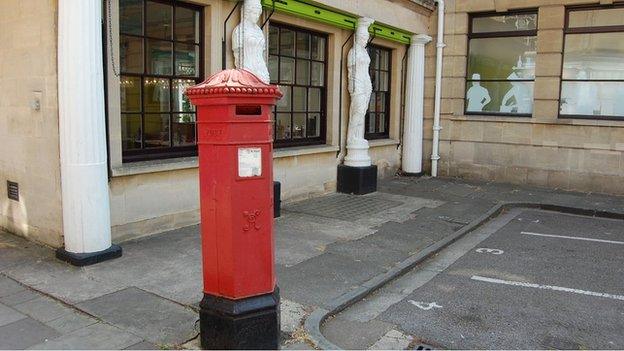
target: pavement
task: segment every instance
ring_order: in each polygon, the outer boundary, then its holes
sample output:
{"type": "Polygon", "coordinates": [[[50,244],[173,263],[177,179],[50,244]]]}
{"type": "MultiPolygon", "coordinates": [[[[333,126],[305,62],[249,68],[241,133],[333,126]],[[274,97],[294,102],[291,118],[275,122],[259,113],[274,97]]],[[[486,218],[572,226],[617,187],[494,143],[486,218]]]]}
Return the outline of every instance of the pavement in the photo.
{"type": "MultiPolygon", "coordinates": [[[[516,233],[520,231],[624,241],[621,223],[615,220],[559,219],[562,214],[519,209],[512,219],[507,212],[461,238],[429,260],[451,255],[441,262],[425,262],[334,316],[327,317],[320,329],[324,336],[341,348],[489,347],[507,345],[511,348],[560,348],[624,347],[623,342],[610,332],[623,326],[622,300],[572,293],[560,297],[561,291],[533,288],[530,284],[554,286],[620,296],[623,292],[621,245],[516,233]],[[471,252],[476,245],[504,251],[501,255],[471,252]],[[465,331],[458,334],[456,316],[463,316],[465,331]],[[536,220],[552,223],[547,226],[523,225],[536,220]],[[576,312],[577,299],[592,299],[576,312]],[[513,343],[515,329],[525,344],[513,343]],[[501,329],[501,320],[514,322],[501,329]],[[570,337],[569,330],[585,330],[570,337]],[[510,221],[502,226],[498,225],[502,217],[510,221]],[[543,337],[530,339],[539,330],[543,337]],[[488,279],[475,281],[473,275],[488,279]],[[423,264],[434,265],[423,271],[423,264]],[[557,306],[557,313],[546,307],[557,306]],[[599,330],[602,336],[591,339],[599,330]],[[481,230],[493,224],[495,229],[481,230]],[[558,240],[546,247],[548,240],[558,240]],[[597,323],[602,312],[606,317],[597,323]]],[[[453,236],[501,202],[545,203],[624,214],[624,197],[568,192],[502,184],[469,182],[453,179],[411,178],[398,177],[380,182],[378,192],[363,196],[334,194],[283,205],[282,216],[276,220],[276,267],[282,300],[282,349],[310,349],[316,339],[304,322],[317,309],[330,311],[355,291],[371,293],[371,282],[396,270],[400,264],[453,236]]],[[[123,257],[80,269],[55,260],[53,250],[6,233],[0,233],[0,349],[134,349],[197,348],[197,307],[202,295],[199,226],[192,226],[122,243],[123,257]]]]}

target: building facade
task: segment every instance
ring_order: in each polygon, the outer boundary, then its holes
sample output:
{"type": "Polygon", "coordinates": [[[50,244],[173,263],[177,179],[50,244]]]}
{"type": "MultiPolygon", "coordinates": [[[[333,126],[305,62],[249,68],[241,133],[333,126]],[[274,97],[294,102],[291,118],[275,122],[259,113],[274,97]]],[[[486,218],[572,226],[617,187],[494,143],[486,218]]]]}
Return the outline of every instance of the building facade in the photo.
{"type": "MultiPolygon", "coordinates": [[[[72,0],[29,1],[2,1],[0,20],[4,42],[12,49],[0,52],[1,67],[0,90],[8,92],[3,96],[1,173],[3,193],[13,184],[18,185],[19,199],[1,198],[0,227],[54,247],[63,246],[68,220],[63,218],[65,185],[61,168],[62,153],[73,146],[70,137],[63,147],[63,105],[76,106],[86,102],[59,98],[60,81],[67,80],[68,89],[76,89],[59,68],[67,64],[67,72],[93,70],[95,65],[73,66],[62,51],[62,43],[90,42],[101,21],[73,23],[95,11],[101,15],[102,50],[105,100],[106,165],[112,241],[120,241],[197,223],[199,218],[197,153],[195,143],[195,112],[183,93],[185,88],[222,69],[233,67],[231,32],[240,21],[240,5],[238,1],[217,0],[174,1],[144,0],[78,1],[65,18],[63,4],[72,0]],[[64,21],[83,29],[63,31],[64,21]],[[101,5],[100,10],[93,6],[77,9],[87,2],[101,5]]],[[[267,41],[267,59],[272,82],[280,85],[286,96],[276,108],[274,178],[282,183],[282,200],[290,200],[336,191],[336,166],[344,159],[348,113],[347,70],[340,68],[352,41],[349,23],[341,25],[292,12],[289,8],[273,10],[272,1],[263,1],[264,11],[261,20],[267,41]]],[[[371,140],[371,156],[382,177],[394,174],[400,167],[400,152],[403,76],[409,37],[401,42],[378,35],[371,40],[370,51],[375,58],[371,73],[380,83],[375,85],[375,99],[367,119],[367,135],[371,140]]],[[[432,3],[410,0],[384,1],[384,11],[380,12],[376,1],[348,2],[329,0],[314,3],[312,8],[337,20],[368,16],[401,34],[427,34],[432,3]]],[[[68,129],[76,139],[98,127],[94,123],[78,132],[73,127],[68,129]]],[[[81,189],[86,199],[92,189],[81,189]]],[[[308,5],[313,3],[293,1],[297,5],[308,5]]]]}
{"type": "MultiPolygon", "coordinates": [[[[492,180],[564,189],[615,194],[624,194],[624,84],[624,32],[624,3],[620,1],[520,1],[482,0],[460,1],[446,1],[445,47],[442,86],[442,126],[440,148],[440,175],[492,180]]],[[[425,117],[430,122],[433,115],[434,48],[428,48],[425,117]]],[[[431,138],[431,123],[424,128],[431,138]]]]}
{"type": "MultiPolygon", "coordinates": [[[[285,96],[275,108],[274,175],[282,184],[281,199],[289,201],[336,191],[336,167],[344,159],[349,101],[345,60],[354,34],[347,21],[363,16],[373,18],[380,27],[373,31],[369,47],[373,92],[365,124],[371,157],[382,178],[401,170],[407,112],[424,108],[424,124],[415,124],[422,139],[422,169],[429,174],[433,155],[436,175],[529,184],[574,190],[624,194],[624,113],[622,105],[624,98],[624,2],[599,0],[450,0],[433,2],[422,0],[292,0],[277,2],[263,0],[262,24],[267,44],[266,55],[271,82],[280,85],[285,96]],[[436,87],[440,92],[438,107],[440,128],[436,128],[436,87]],[[438,40],[438,23],[443,15],[443,36],[438,40]],[[424,75],[424,89],[418,89],[418,75],[424,75]],[[443,52],[441,65],[436,66],[436,55],[443,52]],[[408,69],[408,61],[423,69],[408,69]],[[439,130],[439,141],[434,141],[434,130],[439,130]],[[436,85],[436,68],[441,74],[436,85]]],[[[182,92],[222,68],[233,68],[231,32],[240,21],[240,7],[235,0],[139,0],[83,1],[92,5],[68,14],[62,5],[73,0],[7,0],[0,2],[0,38],[5,47],[0,52],[0,193],[13,195],[0,197],[0,228],[54,247],[62,247],[68,228],[67,171],[61,165],[62,153],[74,152],[81,165],[103,163],[108,174],[106,190],[110,228],[113,243],[199,222],[195,111],[182,92]],[[96,122],[78,131],[63,119],[67,107],[82,103],[58,87],[74,88],[71,72],[92,70],[102,72],[102,106],[86,103],[94,112],[81,112],[96,122]],[[93,44],[99,35],[101,56],[87,67],[74,65],[59,52],[73,43],[93,44]],[[89,141],[102,136],[92,160],[74,140],[89,141]],[[85,31],[71,31],[64,23],[69,22],[85,31]],[[79,23],[73,23],[87,14],[97,16],[79,23]]],[[[79,193],[100,194],[87,182],[79,193]]]]}

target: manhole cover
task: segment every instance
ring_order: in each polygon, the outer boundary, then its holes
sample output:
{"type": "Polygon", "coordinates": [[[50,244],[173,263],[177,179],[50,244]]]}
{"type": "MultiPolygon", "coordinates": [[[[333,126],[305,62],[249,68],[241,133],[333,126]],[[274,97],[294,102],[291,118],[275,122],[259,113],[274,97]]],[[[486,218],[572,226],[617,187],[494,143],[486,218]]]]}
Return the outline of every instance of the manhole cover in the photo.
{"type": "Polygon", "coordinates": [[[286,206],[285,209],[289,211],[302,213],[319,216],[339,219],[351,221],[374,215],[385,210],[402,205],[402,202],[383,199],[374,195],[362,196],[343,194],[334,194],[327,196],[306,200],[286,206]]]}

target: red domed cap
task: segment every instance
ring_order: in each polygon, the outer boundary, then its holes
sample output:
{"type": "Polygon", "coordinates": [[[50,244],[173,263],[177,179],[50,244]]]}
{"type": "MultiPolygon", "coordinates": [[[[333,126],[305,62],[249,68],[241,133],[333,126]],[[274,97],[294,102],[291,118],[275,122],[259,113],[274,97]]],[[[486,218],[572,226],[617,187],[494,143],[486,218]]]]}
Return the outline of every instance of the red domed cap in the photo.
{"type": "Polygon", "coordinates": [[[278,87],[274,85],[267,84],[262,81],[255,75],[249,71],[244,69],[227,69],[219,72],[209,77],[203,82],[187,89],[185,93],[189,98],[209,95],[215,96],[230,95],[249,94],[257,96],[267,96],[281,98],[282,94],[278,87]]]}

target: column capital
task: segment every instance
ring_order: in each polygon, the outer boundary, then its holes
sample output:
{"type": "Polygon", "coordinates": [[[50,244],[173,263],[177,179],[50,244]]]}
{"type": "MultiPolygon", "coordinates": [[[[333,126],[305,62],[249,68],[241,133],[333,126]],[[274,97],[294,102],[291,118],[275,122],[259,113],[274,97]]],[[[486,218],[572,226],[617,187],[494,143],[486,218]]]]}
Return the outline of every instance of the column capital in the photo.
{"type": "Polygon", "coordinates": [[[432,40],[432,37],[428,35],[424,34],[413,34],[411,38],[411,42],[412,46],[414,44],[424,45],[428,43],[432,40]]]}

